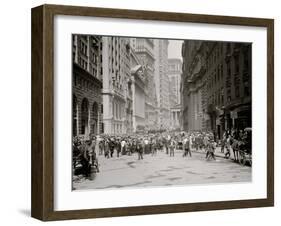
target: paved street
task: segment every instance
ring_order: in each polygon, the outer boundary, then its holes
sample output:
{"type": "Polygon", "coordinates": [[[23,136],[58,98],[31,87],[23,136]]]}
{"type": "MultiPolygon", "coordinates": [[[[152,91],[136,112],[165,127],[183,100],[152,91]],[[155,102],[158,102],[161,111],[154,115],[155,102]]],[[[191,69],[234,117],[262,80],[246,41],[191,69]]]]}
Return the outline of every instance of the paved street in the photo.
{"type": "Polygon", "coordinates": [[[86,179],[82,178],[74,180],[73,188],[78,190],[83,189],[104,189],[119,188],[138,187],[159,186],[176,185],[199,184],[247,182],[251,181],[251,167],[246,166],[242,166],[230,160],[218,157],[215,162],[214,160],[206,161],[204,153],[192,153],[192,158],[182,158],[182,150],[177,150],[174,157],[170,157],[164,152],[158,152],[156,156],[144,155],[144,160],[137,160],[137,153],[130,156],[125,155],[118,158],[115,156],[109,159],[105,159],[104,156],[99,156],[100,169],[100,173],[94,174],[91,179],[86,179]]]}

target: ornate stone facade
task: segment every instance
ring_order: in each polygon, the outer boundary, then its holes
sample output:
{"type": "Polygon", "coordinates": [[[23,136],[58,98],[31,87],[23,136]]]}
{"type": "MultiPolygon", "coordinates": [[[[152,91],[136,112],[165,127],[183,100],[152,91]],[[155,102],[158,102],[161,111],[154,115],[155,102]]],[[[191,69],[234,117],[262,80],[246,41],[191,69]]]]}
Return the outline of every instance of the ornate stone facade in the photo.
{"type": "Polygon", "coordinates": [[[225,130],[233,128],[242,129],[251,125],[251,43],[245,43],[216,42],[198,41],[192,41],[186,40],[183,44],[182,52],[183,60],[182,89],[183,109],[183,124],[185,130],[212,130],[220,138],[225,130]]]}
{"type": "Polygon", "coordinates": [[[79,35],[73,35],[73,53],[72,84],[73,82],[72,91],[72,109],[73,119],[72,128],[73,136],[81,136],[88,138],[92,134],[97,134],[102,133],[102,99],[101,95],[102,83],[101,71],[100,56],[100,48],[101,38],[97,36],[79,35]]]}
{"type": "Polygon", "coordinates": [[[131,38],[131,46],[134,50],[142,65],[146,68],[145,95],[145,126],[146,130],[153,130],[158,128],[158,110],[157,106],[158,106],[156,94],[155,75],[155,65],[154,44],[154,40],[147,38],[131,38]]]}
{"type": "Polygon", "coordinates": [[[131,132],[132,128],[132,114],[131,110],[132,106],[132,93],[130,83],[131,83],[130,62],[130,46],[128,38],[116,37],[110,37],[102,36],[102,62],[103,68],[102,72],[103,84],[103,88],[102,92],[104,109],[103,113],[104,133],[111,134],[122,134],[126,133],[131,132]]]}

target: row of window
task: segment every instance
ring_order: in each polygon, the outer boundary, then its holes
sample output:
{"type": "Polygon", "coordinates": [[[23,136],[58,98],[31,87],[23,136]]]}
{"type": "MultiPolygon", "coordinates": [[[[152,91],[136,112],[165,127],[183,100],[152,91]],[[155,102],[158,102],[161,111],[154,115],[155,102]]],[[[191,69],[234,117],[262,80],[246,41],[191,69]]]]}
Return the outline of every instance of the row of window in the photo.
{"type": "MultiPolygon", "coordinates": [[[[248,71],[249,69],[249,61],[248,50],[248,46],[243,52],[243,61],[241,61],[239,53],[235,55],[234,56],[234,74],[239,74],[241,69],[241,66],[243,66],[243,71],[248,71]]],[[[227,61],[227,74],[230,75],[231,73],[231,61],[227,61]]]]}
{"type": "MultiPolygon", "coordinates": [[[[208,102],[219,106],[224,105],[224,90],[222,87],[220,92],[220,90],[217,91],[212,95],[208,98],[208,102]]],[[[241,86],[240,85],[236,85],[234,88],[234,94],[235,98],[240,98],[242,94],[241,86]]],[[[227,94],[227,103],[230,103],[232,100],[231,88],[228,88],[227,91],[226,96],[227,94]]],[[[244,86],[244,96],[246,97],[250,95],[250,90],[248,86],[244,86]]]]}
{"type": "Polygon", "coordinates": [[[217,44],[212,51],[212,53],[208,56],[206,64],[207,70],[211,69],[213,65],[215,65],[222,55],[223,53],[223,45],[221,44],[217,44]]]}
{"type": "Polygon", "coordinates": [[[81,53],[85,55],[86,57],[87,55],[88,48],[87,44],[82,41],[82,39],[80,39],[79,42],[80,49],[81,53]]]}
{"type": "Polygon", "coordinates": [[[78,87],[82,90],[95,92],[94,93],[94,95],[99,95],[100,93],[101,92],[99,87],[98,87],[92,82],[88,80],[84,79],[79,76],[74,74],[73,81],[74,82],[74,86],[78,87]]]}
{"type": "Polygon", "coordinates": [[[120,103],[113,102],[113,106],[112,111],[114,118],[115,119],[121,120],[124,116],[124,109],[123,105],[119,104],[120,103]]]}
{"type": "Polygon", "coordinates": [[[210,96],[209,95],[208,101],[209,105],[210,103],[216,106],[220,106],[224,105],[224,88],[222,87],[219,89],[210,96]]]}
{"type": "Polygon", "coordinates": [[[213,87],[215,87],[218,83],[219,85],[222,80],[223,82],[223,66],[224,65],[220,64],[214,69],[213,70],[212,74],[211,72],[209,78],[207,80],[207,86],[208,90],[213,89],[213,87]]]}
{"type": "Polygon", "coordinates": [[[123,133],[122,130],[122,124],[113,124],[113,132],[118,134],[119,132],[119,134],[123,133]]]}
{"type": "Polygon", "coordinates": [[[78,63],[83,69],[87,70],[88,64],[87,60],[86,60],[80,56],[78,58],[78,63]]]}

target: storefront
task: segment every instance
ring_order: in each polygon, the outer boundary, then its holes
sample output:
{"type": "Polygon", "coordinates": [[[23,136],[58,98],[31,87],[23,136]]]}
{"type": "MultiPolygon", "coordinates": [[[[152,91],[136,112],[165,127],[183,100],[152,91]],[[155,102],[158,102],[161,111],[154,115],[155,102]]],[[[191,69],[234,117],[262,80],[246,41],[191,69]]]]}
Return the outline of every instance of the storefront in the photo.
{"type": "Polygon", "coordinates": [[[249,104],[245,105],[241,105],[234,108],[233,108],[226,113],[226,129],[230,130],[233,129],[239,129],[237,130],[243,129],[247,127],[251,127],[252,125],[252,112],[251,105],[249,104]]]}

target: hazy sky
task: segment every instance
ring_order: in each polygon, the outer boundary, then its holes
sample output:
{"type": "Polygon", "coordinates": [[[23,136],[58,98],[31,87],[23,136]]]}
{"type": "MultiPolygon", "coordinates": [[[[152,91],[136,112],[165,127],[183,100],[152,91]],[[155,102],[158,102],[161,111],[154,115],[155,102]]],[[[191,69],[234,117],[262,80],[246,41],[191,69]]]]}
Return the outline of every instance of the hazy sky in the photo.
{"type": "Polygon", "coordinates": [[[168,58],[178,58],[182,59],[181,53],[181,49],[183,41],[179,40],[169,40],[168,51],[168,58]]]}

